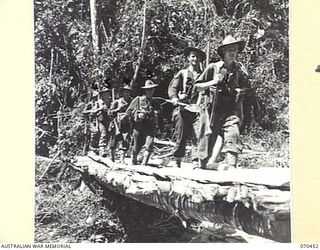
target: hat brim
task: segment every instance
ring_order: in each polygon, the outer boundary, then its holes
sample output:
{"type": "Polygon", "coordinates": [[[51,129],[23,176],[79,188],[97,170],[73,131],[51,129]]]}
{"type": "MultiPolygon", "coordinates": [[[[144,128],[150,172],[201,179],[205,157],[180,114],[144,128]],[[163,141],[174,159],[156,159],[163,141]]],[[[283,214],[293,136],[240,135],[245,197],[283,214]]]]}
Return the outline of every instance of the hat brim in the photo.
{"type": "Polygon", "coordinates": [[[133,89],[129,88],[124,87],[124,88],[119,89],[122,91],[126,90],[129,91],[133,91],[131,90],[133,89]]]}
{"type": "Polygon", "coordinates": [[[110,89],[107,89],[99,91],[99,94],[102,93],[110,92],[111,90],[110,89]]]}
{"type": "Polygon", "coordinates": [[[146,86],[140,87],[143,89],[150,89],[155,88],[159,85],[157,84],[150,86],[146,86]]]}
{"type": "Polygon", "coordinates": [[[244,49],[246,42],[242,40],[237,40],[239,41],[235,41],[235,42],[222,45],[219,46],[217,50],[218,53],[221,58],[223,58],[223,48],[224,48],[231,45],[238,45],[238,53],[241,53],[244,49]]]}
{"type": "Polygon", "coordinates": [[[192,47],[188,47],[184,49],[184,52],[183,52],[186,57],[190,56],[189,55],[192,51],[197,53],[199,55],[199,59],[202,61],[204,61],[206,58],[206,54],[201,50],[197,48],[192,47]]]}

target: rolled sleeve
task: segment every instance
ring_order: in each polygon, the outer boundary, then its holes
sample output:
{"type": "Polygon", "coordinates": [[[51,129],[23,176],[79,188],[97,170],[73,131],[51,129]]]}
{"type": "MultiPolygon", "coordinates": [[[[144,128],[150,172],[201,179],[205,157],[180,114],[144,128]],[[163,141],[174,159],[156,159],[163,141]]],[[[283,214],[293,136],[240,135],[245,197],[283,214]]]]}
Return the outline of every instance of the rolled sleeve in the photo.
{"type": "Polygon", "coordinates": [[[182,74],[180,70],[174,77],[170,83],[168,89],[168,95],[170,99],[177,98],[178,98],[178,93],[182,88],[182,81],[183,83],[182,74]]]}
{"type": "Polygon", "coordinates": [[[126,115],[133,117],[134,113],[134,112],[138,107],[138,102],[139,96],[136,97],[136,98],[132,100],[132,101],[128,107],[126,111],[126,115]]]}

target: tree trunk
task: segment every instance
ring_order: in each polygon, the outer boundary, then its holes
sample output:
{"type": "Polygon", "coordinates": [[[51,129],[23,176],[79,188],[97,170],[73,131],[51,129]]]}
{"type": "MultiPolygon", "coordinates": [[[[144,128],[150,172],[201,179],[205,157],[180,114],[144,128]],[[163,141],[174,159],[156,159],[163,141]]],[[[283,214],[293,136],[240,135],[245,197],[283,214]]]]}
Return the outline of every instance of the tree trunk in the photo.
{"type": "Polygon", "coordinates": [[[49,85],[53,84],[52,83],[53,68],[54,54],[54,48],[51,48],[51,56],[50,60],[51,59],[50,63],[49,78],[49,85]]]}
{"type": "Polygon", "coordinates": [[[151,161],[155,167],[136,165],[135,166],[115,163],[109,159],[100,157],[90,153],[87,157],[78,157],[75,165],[85,170],[93,183],[104,189],[110,189],[122,195],[172,214],[183,220],[194,220],[228,224],[235,228],[253,235],[258,235],[273,240],[283,242],[290,242],[290,192],[288,183],[290,179],[290,171],[286,169],[273,168],[261,169],[240,169],[220,172],[200,169],[184,168],[160,167],[151,161]]]}
{"type": "Polygon", "coordinates": [[[95,54],[98,54],[99,52],[99,37],[98,26],[99,28],[98,19],[97,0],[90,0],[90,9],[91,21],[92,39],[93,47],[95,54]]]}
{"type": "Polygon", "coordinates": [[[206,55],[206,63],[205,67],[207,67],[208,66],[210,62],[209,63],[210,53],[210,41],[207,42],[206,55]]]}
{"type": "Polygon", "coordinates": [[[130,85],[132,89],[133,88],[137,79],[137,78],[141,64],[141,63],[143,60],[145,47],[146,45],[145,39],[146,35],[146,8],[147,2],[146,0],[144,4],[143,15],[143,23],[141,39],[141,44],[138,58],[134,73],[134,74],[130,85]]]}

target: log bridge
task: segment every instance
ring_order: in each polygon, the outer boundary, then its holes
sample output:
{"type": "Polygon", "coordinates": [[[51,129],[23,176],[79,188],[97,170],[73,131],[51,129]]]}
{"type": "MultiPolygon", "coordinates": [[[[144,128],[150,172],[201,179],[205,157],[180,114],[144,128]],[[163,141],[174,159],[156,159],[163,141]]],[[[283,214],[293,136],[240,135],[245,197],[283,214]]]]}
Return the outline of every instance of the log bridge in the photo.
{"type": "Polygon", "coordinates": [[[101,187],[114,191],[122,195],[177,216],[183,221],[193,220],[203,222],[208,222],[226,224],[243,231],[251,235],[255,235],[278,242],[290,242],[290,168],[282,168],[239,169],[224,171],[217,171],[198,169],[193,169],[191,164],[183,163],[183,168],[165,167],[159,167],[159,160],[152,160],[148,166],[115,163],[107,158],[100,157],[91,152],[86,156],[78,156],[72,164],[74,169],[82,172],[83,176],[90,177],[90,181],[101,187]]]}

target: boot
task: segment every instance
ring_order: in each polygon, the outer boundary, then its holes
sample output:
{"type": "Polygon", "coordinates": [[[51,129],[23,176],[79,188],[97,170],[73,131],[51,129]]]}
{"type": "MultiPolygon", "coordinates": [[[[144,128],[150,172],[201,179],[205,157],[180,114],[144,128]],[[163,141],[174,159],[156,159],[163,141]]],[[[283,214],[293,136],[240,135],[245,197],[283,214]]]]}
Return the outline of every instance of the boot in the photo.
{"type": "Polygon", "coordinates": [[[99,148],[90,146],[89,150],[93,152],[97,155],[99,155],[99,148]]]}
{"type": "Polygon", "coordinates": [[[192,168],[195,169],[200,168],[200,160],[196,159],[193,159],[192,162],[192,168]]]}
{"type": "Polygon", "coordinates": [[[237,164],[238,160],[238,153],[230,152],[226,152],[225,158],[220,164],[219,162],[218,170],[227,170],[236,169],[237,164]]]}
{"type": "Polygon", "coordinates": [[[209,162],[211,163],[207,163],[205,169],[212,170],[218,170],[219,163],[215,162],[209,162]]]}
{"type": "Polygon", "coordinates": [[[206,169],[206,165],[207,163],[206,159],[199,159],[199,162],[200,166],[198,166],[202,169],[206,169]]]}
{"type": "Polygon", "coordinates": [[[126,151],[125,150],[121,150],[120,153],[120,161],[121,163],[125,163],[126,151]]]}
{"type": "Polygon", "coordinates": [[[138,165],[137,156],[137,154],[133,153],[132,154],[132,165],[138,165]]]}
{"type": "Polygon", "coordinates": [[[111,159],[114,163],[115,161],[115,151],[113,148],[111,151],[111,159]]]}
{"type": "Polygon", "coordinates": [[[180,168],[181,168],[181,166],[182,158],[178,157],[175,157],[175,167],[180,168]]]}
{"type": "Polygon", "coordinates": [[[142,164],[143,165],[147,166],[149,159],[151,155],[151,152],[145,152],[143,159],[142,164]]]}
{"type": "Polygon", "coordinates": [[[107,155],[107,151],[105,146],[100,146],[99,149],[99,155],[103,157],[106,157],[107,155]]]}

